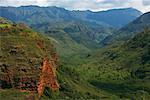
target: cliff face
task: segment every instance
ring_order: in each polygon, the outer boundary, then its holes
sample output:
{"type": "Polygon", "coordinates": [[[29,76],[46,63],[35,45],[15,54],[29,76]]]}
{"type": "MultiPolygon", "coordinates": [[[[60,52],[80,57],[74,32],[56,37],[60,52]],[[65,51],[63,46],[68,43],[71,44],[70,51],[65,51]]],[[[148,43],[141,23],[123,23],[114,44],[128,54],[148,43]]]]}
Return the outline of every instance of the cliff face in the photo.
{"type": "Polygon", "coordinates": [[[56,69],[55,65],[56,66],[55,62],[57,61],[53,60],[49,60],[48,56],[47,58],[46,56],[43,61],[43,64],[41,68],[39,69],[30,69],[28,70],[24,68],[25,69],[17,69],[19,70],[18,73],[22,71],[24,71],[24,75],[22,76],[23,75],[16,77],[15,77],[13,73],[8,69],[6,68],[8,67],[4,67],[3,69],[5,72],[5,73],[0,75],[0,79],[1,83],[0,87],[3,88],[13,88],[20,89],[21,91],[23,90],[35,92],[39,92],[38,93],[40,97],[43,93],[45,87],[49,87],[50,89],[54,91],[59,89],[59,85],[56,78],[56,69]],[[31,74],[30,75],[25,72],[31,70],[32,70],[33,74],[31,74]],[[35,76],[31,76],[34,74],[38,74],[35,76]]]}
{"type": "Polygon", "coordinates": [[[9,88],[13,88],[21,90],[32,91],[36,92],[37,90],[37,83],[39,79],[39,75],[38,74],[36,74],[40,72],[38,68],[29,68],[31,69],[23,68],[15,68],[13,69],[9,68],[9,65],[5,66],[7,65],[0,65],[1,70],[3,70],[0,74],[0,88],[4,89],[7,88],[7,89],[9,88]],[[19,74],[19,76],[17,75],[15,74],[19,74]],[[31,72],[32,69],[32,74],[31,72]]]}
{"type": "Polygon", "coordinates": [[[24,25],[20,24],[16,24],[10,23],[4,19],[0,19],[0,88],[4,89],[8,89],[12,88],[17,89],[23,91],[38,92],[40,96],[41,95],[42,95],[44,88],[47,87],[51,88],[52,90],[56,90],[60,87],[59,86],[57,82],[55,71],[58,65],[58,57],[55,50],[54,46],[49,39],[36,32],[33,31],[28,27],[24,25]],[[40,67],[43,62],[42,68],[40,68],[40,67]],[[47,57],[44,56],[47,55],[47,57]],[[43,60],[44,57],[44,62],[43,60]]]}
{"type": "Polygon", "coordinates": [[[54,91],[59,89],[59,86],[57,82],[55,71],[56,71],[53,66],[53,63],[55,62],[51,61],[49,63],[49,59],[46,57],[43,62],[43,64],[41,72],[39,81],[38,85],[38,89],[37,90],[40,97],[43,93],[45,87],[48,87],[54,91]]]}

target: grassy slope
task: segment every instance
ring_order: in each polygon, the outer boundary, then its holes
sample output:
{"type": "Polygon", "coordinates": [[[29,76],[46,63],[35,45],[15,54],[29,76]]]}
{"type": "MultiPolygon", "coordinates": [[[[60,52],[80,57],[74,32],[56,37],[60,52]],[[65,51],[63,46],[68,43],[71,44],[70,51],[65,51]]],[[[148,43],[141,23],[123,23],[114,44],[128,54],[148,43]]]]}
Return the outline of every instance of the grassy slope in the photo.
{"type": "Polygon", "coordinates": [[[82,81],[86,81],[100,89],[108,93],[115,95],[120,98],[141,99],[146,99],[146,100],[150,97],[149,74],[150,74],[149,69],[150,64],[149,59],[149,55],[150,31],[148,30],[141,33],[140,33],[132,39],[128,41],[120,46],[114,45],[107,47],[97,51],[96,53],[82,56],[83,57],[76,56],[71,59],[73,60],[66,60],[71,63],[66,63],[64,64],[68,64],[68,68],[73,70],[67,72],[70,72],[70,77],[75,77],[77,80],[82,81]],[[73,62],[76,61],[78,62],[73,62]]]}
{"type": "MultiPolygon", "coordinates": [[[[17,60],[21,60],[25,63],[27,63],[27,66],[32,66],[28,63],[24,61],[27,61],[28,59],[32,59],[37,60],[35,63],[37,62],[39,66],[39,63],[41,63],[42,59],[48,53],[52,54],[51,53],[54,51],[53,46],[48,38],[46,38],[42,36],[35,32],[34,32],[28,28],[22,28],[18,25],[16,26],[11,26],[8,28],[6,28],[6,31],[1,30],[1,45],[0,43],[1,49],[1,63],[6,63],[14,65],[15,64],[17,60]],[[45,44],[42,44],[46,47],[47,51],[47,52],[39,48],[37,44],[37,41],[44,41],[45,44]],[[11,51],[13,51],[17,53],[14,55],[10,54],[11,51]],[[39,61],[40,59],[41,61],[39,61]]],[[[50,56],[49,54],[48,56],[50,56]]]]}
{"type": "MultiPolygon", "coordinates": [[[[38,77],[39,76],[38,69],[40,67],[44,57],[47,56],[51,59],[51,55],[56,52],[56,51],[53,45],[52,44],[51,40],[40,34],[36,32],[35,32],[26,26],[22,24],[15,24],[11,23],[5,19],[1,18],[0,21],[0,48],[0,74],[2,75],[6,73],[5,70],[5,69],[9,69],[9,72],[6,72],[13,74],[13,78],[26,76],[27,75],[32,77],[34,76],[38,77]],[[37,44],[40,42],[42,42],[43,49],[37,44]],[[23,71],[20,71],[18,72],[19,69],[24,69],[28,72],[24,73],[23,71]]],[[[0,98],[2,98],[4,100],[22,100],[30,93],[26,92],[19,92],[18,90],[6,88],[8,87],[6,85],[5,89],[1,89],[0,92],[0,98]]]]}

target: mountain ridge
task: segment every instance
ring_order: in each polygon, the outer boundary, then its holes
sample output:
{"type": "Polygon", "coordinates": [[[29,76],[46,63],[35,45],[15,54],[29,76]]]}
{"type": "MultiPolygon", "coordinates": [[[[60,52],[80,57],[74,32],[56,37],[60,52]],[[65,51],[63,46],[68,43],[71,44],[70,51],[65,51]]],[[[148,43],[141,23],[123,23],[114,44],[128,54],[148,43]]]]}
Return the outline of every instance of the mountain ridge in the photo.
{"type": "MultiPolygon", "coordinates": [[[[19,16],[18,19],[9,18],[10,19],[13,21],[23,21],[27,22],[29,24],[33,23],[29,21],[29,19],[27,20],[25,16],[23,17],[16,14],[18,13],[23,14],[24,16],[26,10],[28,10],[28,14],[34,9],[34,12],[32,12],[33,15],[30,18],[31,21],[32,17],[37,13],[33,13],[35,12],[38,12],[42,14],[43,14],[43,19],[45,15],[45,19],[54,18],[53,14],[54,16],[55,14],[55,20],[72,20],[81,19],[86,21],[90,20],[96,22],[101,25],[102,24],[106,24],[110,25],[114,27],[120,27],[126,24],[132,20],[133,20],[137,17],[143,13],[135,9],[131,8],[114,9],[105,11],[101,11],[93,12],[88,10],[88,11],[74,11],[67,10],[64,8],[54,7],[56,6],[48,7],[30,6],[13,7],[3,7],[1,6],[0,8],[1,12],[0,16],[8,18],[6,17],[8,16],[4,15],[7,13],[7,15],[12,14],[16,12],[18,12],[13,16],[19,16]],[[127,20],[120,22],[118,20],[118,23],[114,24],[112,23],[115,23],[111,21],[111,20],[109,20],[112,16],[113,20],[117,22],[118,18],[120,20],[120,18],[121,16],[125,16],[127,17],[123,17],[127,20]],[[116,15],[112,13],[115,12],[113,13],[117,12],[118,13],[118,16],[115,16],[116,15]],[[24,11],[24,13],[19,12],[21,11],[24,11]],[[11,8],[11,10],[6,10],[9,9],[11,8]],[[108,17],[107,16],[110,16],[110,17],[106,18],[108,17]],[[36,10],[37,8],[38,10],[38,11],[36,10]],[[43,11],[40,10],[43,9],[43,11]],[[103,17],[104,16],[106,16],[107,17],[103,17]],[[123,12],[125,13],[121,13],[122,12],[123,12]],[[101,19],[96,19],[99,18],[101,19]],[[12,11],[13,9],[13,13],[12,11]],[[122,15],[120,14],[124,14],[122,15]],[[64,15],[64,19],[63,17],[64,15]],[[116,18],[114,17],[118,17],[116,18]],[[26,21],[24,20],[26,19],[26,21]],[[106,21],[108,20],[110,21],[106,21]],[[94,16],[96,17],[93,17],[94,16]]],[[[33,19],[32,21],[34,22],[33,19]]]]}
{"type": "Polygon", "coordinates": [[[133,37],[138,33],[143,31],[144,30],[148,28],[150,28],[150,22],[149,20],[150,16],[150,12],[147,12],[140,16],[136,19],[126,25],[118,30],[115,31],[114,34],[111,35],[106,37],[101,43],[103,46],[103,44],[105,45],[110,44],[117,41],[127,41],[127,40],[132,38],[133,37]]]}

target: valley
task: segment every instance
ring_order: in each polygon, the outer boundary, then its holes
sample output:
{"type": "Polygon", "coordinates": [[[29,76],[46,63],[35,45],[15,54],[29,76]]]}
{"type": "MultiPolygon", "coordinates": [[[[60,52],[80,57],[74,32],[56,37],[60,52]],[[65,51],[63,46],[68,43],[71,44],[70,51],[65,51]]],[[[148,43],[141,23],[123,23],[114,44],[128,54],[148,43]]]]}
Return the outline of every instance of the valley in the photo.
{"type": "Polygon", "coordinates": [[[91,11],[70,11],[63,8],[55,7],[24,6],[23,6],[19,7],[0,7],[0,47],[0,97],[3,100],[44,100],[57,100],[61,99],[68,100],[85,100],[89,99],[100,100],[98,99],[107,100],[148,100],[150,97],[150,28],[150,12],[144,13],[132,8],[117,9],[113,9],[106,11],[93,12],[91,11]]]}

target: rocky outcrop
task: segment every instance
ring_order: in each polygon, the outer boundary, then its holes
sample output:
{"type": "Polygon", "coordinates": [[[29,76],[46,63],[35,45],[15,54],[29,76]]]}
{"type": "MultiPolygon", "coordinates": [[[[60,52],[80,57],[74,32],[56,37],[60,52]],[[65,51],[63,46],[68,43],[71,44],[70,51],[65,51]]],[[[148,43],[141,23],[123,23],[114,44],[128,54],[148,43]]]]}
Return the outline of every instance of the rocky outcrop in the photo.
{"type": "Polygon", "coordinates": [[[23,24],[18,24],[10,23],[4,19],[0,19],[0,30],[1,42],[0,47],[1,45],[0,56],[0,88],[5,89],[11,89],[9,88],[17,89],[21,92],[25,91],[35,93],[40,93],[40,87],[42,88],[41,93],[42,93],[45,87],[49,87],[53,90],[57,90],[59,87],[58,83],[57,83],[55,71],[58,65],[58,56],[57,56],[55,48],[50,39],[47,38],[38,33],[33,31],[27,26],[23,24]],[[49,57],[45,57],[46,54],[49,57]],[[39,67],[42,65],[41,69],[39,67]]]}
{"type": "Polygon", "coordinates": [[[38,85],[38,90],[37,88],[39,96],[40,97],[42,95],[45,87],[49,87],[52,91],[55,91],[59,89],[59,85],[58,85],[55,72],[55,68],[53,66],[53,62],[51,61],[49,61],[48,57],[46,57],[43,62],[43,65],[41,71],[42,69],[41,73],[40,78],[38,85]]]}
{"type": "Polygon", "coordinates": [[[58,65],[54,63],[56,63],[58,59],[55,54],[53,57],[54,59],[49,60],[48,56],[47,58],[46,56],[43,61],[43,66],[42,64],[41,68],[34,68],[28,69],[24,67],[22,68],[20,67],[11,71],[12,69],[10,70],[7,65],[1,65],[1,70],[4,72],[0,74],[0,88],[15,88],[20,90],[21,91],[26,91],[37,92],[39,96],[40,97],[43,93],[45,87],[47,87],[51,89],[53,91],[55,91],[59,89],[59,85],[56,78],[56,67],[58,65]],[[32,69],[32,73],[29,74],[28,72],[31,71],[32,69]],[[19,75],[18,76],[14,73],[19,73],[19,75]]]}
{"type": "Polygon", "coordinates": [[[0,73],[0,88],[4,89],[7,88],[13,88],[21,90],[32,91],[36,92],[37,90],[37,83],[39,79],[39,75],[37,73],[41,72],[38,70],[40,69],[35,68],[33,69],[34,68],[30,69],[23,68],[11,69],[6,67],[6,69],[4,66],[4,69],[2,64],[1,69],[2,70],[4,71],[0,73]],[[30,73],[31,71],[32,70],[32,73],[30,73]]]}

